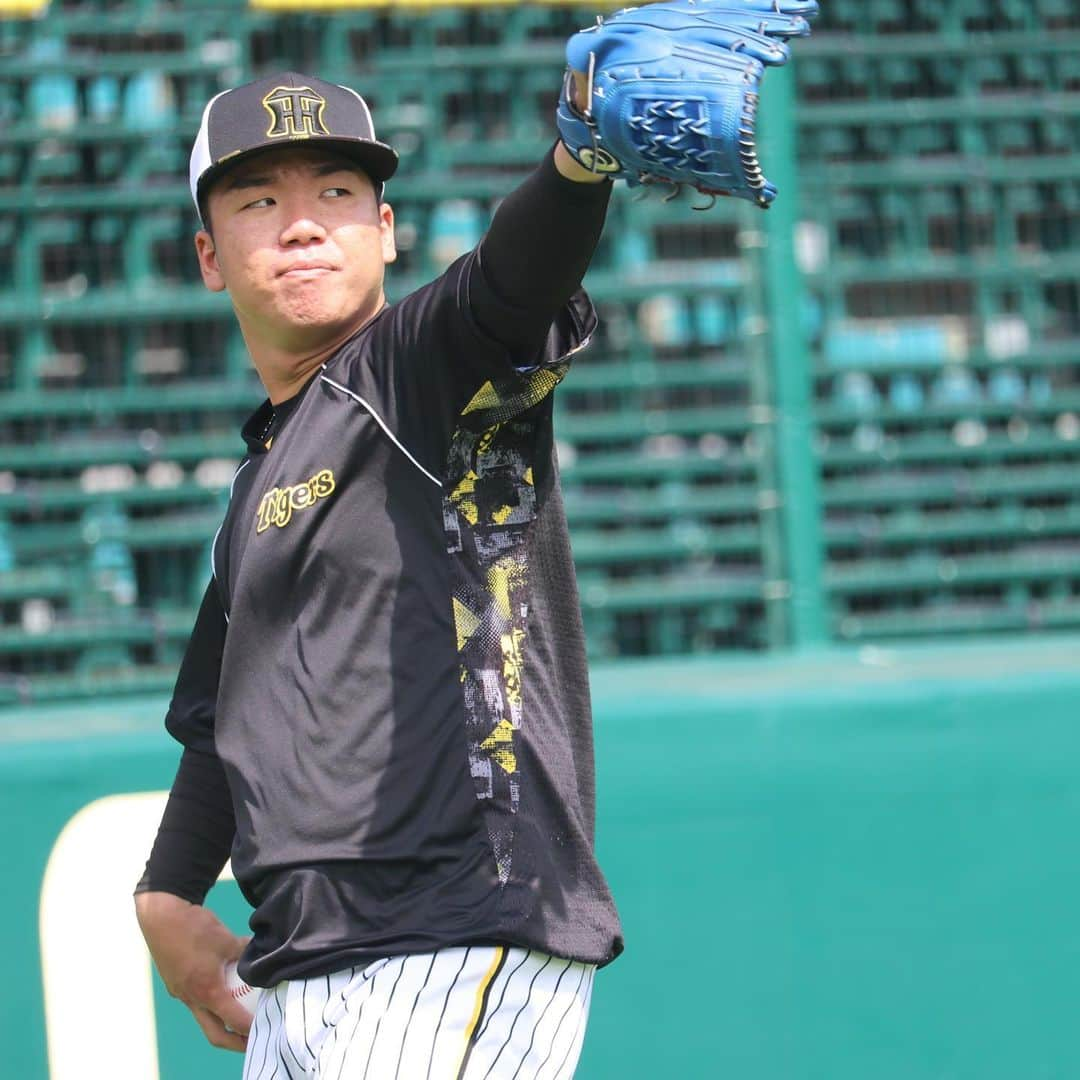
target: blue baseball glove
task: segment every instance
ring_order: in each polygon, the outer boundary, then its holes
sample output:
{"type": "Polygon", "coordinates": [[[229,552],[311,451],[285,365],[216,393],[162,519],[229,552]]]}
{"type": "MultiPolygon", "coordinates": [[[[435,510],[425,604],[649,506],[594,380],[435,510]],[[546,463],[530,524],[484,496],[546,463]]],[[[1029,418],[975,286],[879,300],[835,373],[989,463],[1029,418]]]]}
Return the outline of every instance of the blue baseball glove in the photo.
{"type": "Polygon", "coordinates": [[[705,193],[750,199],[765,208],[778,194],[762,173],[755,146],[755,125],[760,84],[767,66],[784,64],[791,53],[784,39],[806,36],[818,8],[816,0],[673,0],[618,11],[571,37],[566,50],[568,68],[556,115],[561,139],[577,161],[590,170],[626,179],[630,184],[658,182],[692,186],[705,193]],[[586,101],[574,104],[574,71],[587,77],[586,101]]]}

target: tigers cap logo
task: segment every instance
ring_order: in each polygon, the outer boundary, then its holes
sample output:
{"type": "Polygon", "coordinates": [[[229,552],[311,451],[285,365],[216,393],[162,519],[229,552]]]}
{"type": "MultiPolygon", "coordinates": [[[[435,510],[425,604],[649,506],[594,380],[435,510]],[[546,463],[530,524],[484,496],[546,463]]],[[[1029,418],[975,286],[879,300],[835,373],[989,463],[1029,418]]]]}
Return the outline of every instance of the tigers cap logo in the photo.
{"type": "Polygon", "coordinates": [[[276,86],[262,98],[262,103],[270,115],[271,123],[266,133],[267,137],[304,138],[316,135],[330,135],[323,118],[327,100],[310,87],[296,87],[276,86]]]}

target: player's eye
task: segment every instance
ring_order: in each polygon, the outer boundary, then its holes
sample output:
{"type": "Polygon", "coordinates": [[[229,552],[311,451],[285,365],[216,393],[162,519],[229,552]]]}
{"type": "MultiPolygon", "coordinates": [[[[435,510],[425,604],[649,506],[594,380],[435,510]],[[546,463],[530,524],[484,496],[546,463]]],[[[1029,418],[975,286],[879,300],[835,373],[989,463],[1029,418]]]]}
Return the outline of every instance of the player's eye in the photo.
{"type": "Polygon", "coordinates": [[[341,187],[332,187],[324,190],[323,195],[328,195],[335,198],[347,196],[351,193],[348,189],[341,187]]]}
{"type": "Polygon", "coordinates": [[[244,205],[242,209],[256,208],[273,205],[274,201],[272,197],[267,196],[255,200],[244,205]]]}

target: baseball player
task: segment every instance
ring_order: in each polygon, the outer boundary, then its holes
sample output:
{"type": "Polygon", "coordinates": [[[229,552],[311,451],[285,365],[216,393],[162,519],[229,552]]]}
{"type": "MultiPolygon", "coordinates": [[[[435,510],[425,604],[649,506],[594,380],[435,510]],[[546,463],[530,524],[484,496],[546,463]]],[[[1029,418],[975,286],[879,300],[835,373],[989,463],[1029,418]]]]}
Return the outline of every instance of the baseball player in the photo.
{"type": "Polygon", "coordinates": [[[367,105],[354,90],[290,71],[219,93],[206,107],[190,160],[191,190],[203,224],[194,241],[205,286],[226,291],[268,398],[242,427],[246,449],[212,553],[212,570],[165,722],[184,750],[135,904],[141,928],[168,990],[187,1004],[212,1044],[246,1052],[244,1078],[566,1080],[574,1075],[586,1026],[594,973],[623,950],[619,918],[593,853],[594,775],[585,650],[552,438],[552,393],[597,326],[581,282],[602,228],[613,178],[682,183],[767,204],[774,195],[753,155],[753,111],[763,66],[787,58],[782,38],[805,33],[812,2],[684,0],[621,12],[571,39],[558,120],[560,138],[535,171],[501,203],[483,240],[434,281],[392,306],[383,297],[384,268],[395,259],[393,209],[383,196],[398,156],[376,137],[367,105]],[[201,904],[228,857],[252,912],[250,940],[235,937],[201,904]],[[225,964],[237,958],[242,978],[262,989],[252,1022],[225,990],[225,964]]]}

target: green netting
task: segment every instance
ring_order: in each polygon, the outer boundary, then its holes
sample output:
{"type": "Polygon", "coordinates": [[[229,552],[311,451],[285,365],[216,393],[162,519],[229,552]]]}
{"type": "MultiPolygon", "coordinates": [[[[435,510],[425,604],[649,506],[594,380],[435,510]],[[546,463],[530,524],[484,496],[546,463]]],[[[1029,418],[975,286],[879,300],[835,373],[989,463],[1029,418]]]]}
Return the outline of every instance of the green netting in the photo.
{"type": "MultiPolygon", "coordinates": [[[[1073,480],[1080,455],[1080,14],[1068,0],[829,0],[814,36],[796,49],[796,136],[769,148],[776,170],[797,163],[771,216],[725,201],[703,214],[685,196],[669,204],[619,191],[588,284],[603,317],[597,342],[558,393],[560,456],[590,644],[595,655],[776,648],[808,639],[818,621],[833,641],[1080,626],[1080,526],[1073,480]],[[797,272],[786,274],[780,252],[786,211],[794,211],[797,272]],[[808,378],[813,416],[790,414],[808,378]]],[[[564,38],[593,17],[589,8],[527,6],[275,16],[233,4],[53,4],[46,19],[0,21],[0,671],[66,685],[133,664],[166,681],[207,572],[207,547],[240,446],[236,427],[260,396],[225,300],[202,289],[193,257],[185,157],[204,101],[219,89],[283,66],[354,84],[372,101],[379,132],[401,150],[402,168],[392,187],[401,256],[389,283],[395,296],[426,280],[479,237],[498,198],[549,146],[564,38]]]]}

